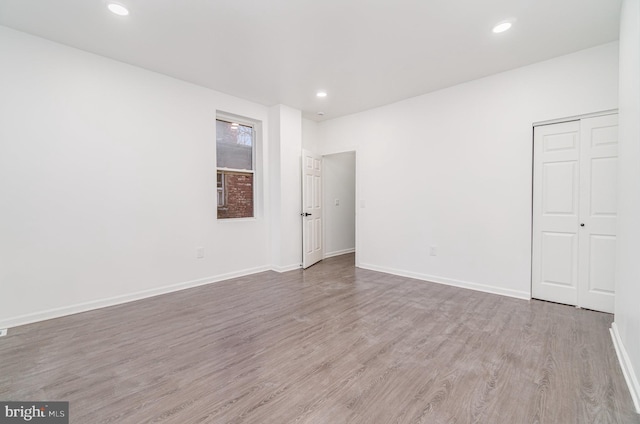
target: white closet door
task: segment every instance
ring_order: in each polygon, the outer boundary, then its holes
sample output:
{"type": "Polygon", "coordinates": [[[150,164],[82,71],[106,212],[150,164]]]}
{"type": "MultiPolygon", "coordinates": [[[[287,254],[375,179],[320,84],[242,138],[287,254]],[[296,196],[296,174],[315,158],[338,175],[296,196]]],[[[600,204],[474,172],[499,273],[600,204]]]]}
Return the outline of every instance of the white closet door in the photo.
{"type": "Polygon", "coordinates": [[[581,224],[585,225],[580,229],[579,264],[579,306],[586,308],[613,313],[614,305],[614,292],[617,210],[618,121],[617,114],[581,120],[581,149],[580,208],[581,224]]]}
{"type": "Polygon", "coordinates": [[[535,127],[534,133],[533,247],[532,262],[532,296],[536,298],[607,312],[613,312],[617,206],[617,115],[608,115],[564,123],[535,127]]]}
{"type": "Polygon", "coordinates": [[[574,121],[558,124],[542,126],[534,128],[534,183],[532,294],[535,298],[573,305],[577,305],[578,293],[579,200],[580,121],[574,121]]]}

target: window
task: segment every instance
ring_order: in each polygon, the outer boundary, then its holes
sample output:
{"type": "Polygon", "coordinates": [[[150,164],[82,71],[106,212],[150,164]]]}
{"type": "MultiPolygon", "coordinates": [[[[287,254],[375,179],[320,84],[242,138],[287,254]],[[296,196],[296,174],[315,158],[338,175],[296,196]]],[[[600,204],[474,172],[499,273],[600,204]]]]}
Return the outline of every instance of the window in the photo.
{"type": "Polygon", "coordinates": [[[254,217],[254,168],[255,146],[255,134],[254,125],[220,118],[216,120],[217,187],[217,215],[218,219],[254,217]]]}
{"type": "Polygon", "coordinates": [[[218,171],[217,176],[217,203],[218,207],[222,207],[225,206],[224,184],[224,177],[222,173],[218,171]]]}

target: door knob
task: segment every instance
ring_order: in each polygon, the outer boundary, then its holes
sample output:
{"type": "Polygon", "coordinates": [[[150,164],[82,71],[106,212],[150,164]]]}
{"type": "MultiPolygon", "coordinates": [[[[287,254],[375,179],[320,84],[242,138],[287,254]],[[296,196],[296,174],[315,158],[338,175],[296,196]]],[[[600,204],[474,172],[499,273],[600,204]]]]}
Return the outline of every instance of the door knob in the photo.
{"type": "Polygon", "coordinates": [[[308,213],[304,212],[306,213],[301,213],[301,216],[305,217],[313,215],[310,213],[308,213]]]}
{"type": "Polygon", "coordinates": [[[583,227],[586,225],[584,223],[580,223],[580,226],[583,227]]]}

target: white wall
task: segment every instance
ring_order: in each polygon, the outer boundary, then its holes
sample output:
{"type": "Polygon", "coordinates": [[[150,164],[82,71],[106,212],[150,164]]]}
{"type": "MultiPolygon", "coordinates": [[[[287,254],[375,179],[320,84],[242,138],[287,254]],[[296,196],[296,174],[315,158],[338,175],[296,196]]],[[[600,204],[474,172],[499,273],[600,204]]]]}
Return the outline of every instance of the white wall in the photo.
{"type": "Polygon", "coordinates": [[[301,209],[301,172],[302,126],[301,111],[282,105],[275,105],[269,109],[269,118],[271,125],[270,139],[271,143],[270,163],[271,169],[271,181],[270,185],[272,221],[271,242],[272,250],[271,259],[274,269],[280,272],[300,268],[302,259],[302,219],[300,215],[301,209]]]}
{"type": "Polygon", "coordinates": [[[303,118],[301,123],[302,139],[302,148],[311,152],[316,153],[317,147],[320,145],[321,141],[318,125],[319,126],[317,122],[304,118],[303,118]]]}
{"type": "Polygon", "coordinates": [[[0,200],[0,328],[235,275],[270,268],[268,229],[264,188],[268,186],[268,160],[258,161],[263,173],[258,219],[229,222],[216,221],[215,134],[216,109],[263,121],[263,149],[268,150],[268,108],[259,105],[5,28],[0,28],[0,200]],[[205,247],[205,259],[196,259],[195,249],[205,247]]]}
{"type": "Polygon", "coordinates": [[[352,252],[355,250],[355,181],[356,157],[355,151],[329,155],[323,157],[323,178],[324,188],[323,192],[324,220],[324,258],[352,252]]]}
{"type": "Polygon", "coordinates": [[[622,4],[620,42],[620,76],[619,133],[620,141],[619,164],[619,206],[615,317],[614,331],[623,357],[622,365],[635,396],[636,408],[640,414],[640,319],[640,227],[637,222],[640,215],[640,3],[636,0],[625,0],[622,4]]]}
{"type": "Polygon", "coordinates": [[[325,154],[356,149],[358,156],[357,176],[359,193],[358,228],[358,252],[360,266],[398,274],[525,298],[530,297],[531,243],[532,127],[534,122],[617,108],[618,60],[618,44],[610,43],[605,45],[492,76],[368,111],[320,123],[322,142],[318,152],[325,154]],[[438,256],[429,256],[430,245],[437,246],[438,256]]]}

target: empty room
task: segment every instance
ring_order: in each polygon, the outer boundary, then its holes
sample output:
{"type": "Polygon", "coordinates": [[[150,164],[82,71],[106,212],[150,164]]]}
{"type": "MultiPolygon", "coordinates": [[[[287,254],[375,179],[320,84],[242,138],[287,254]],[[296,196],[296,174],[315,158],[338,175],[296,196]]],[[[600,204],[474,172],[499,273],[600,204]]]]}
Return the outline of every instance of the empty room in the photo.
{"type": "Polygon", "coordinates": [[[251,423],[449,423],[640,424],[640,227],[635,223],[640,215],[640,0],[369,0],[245,0],[0,0],[0,423],[140,424],[251,423]]]}

